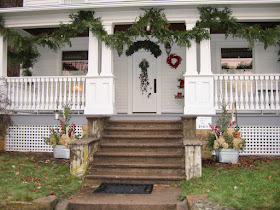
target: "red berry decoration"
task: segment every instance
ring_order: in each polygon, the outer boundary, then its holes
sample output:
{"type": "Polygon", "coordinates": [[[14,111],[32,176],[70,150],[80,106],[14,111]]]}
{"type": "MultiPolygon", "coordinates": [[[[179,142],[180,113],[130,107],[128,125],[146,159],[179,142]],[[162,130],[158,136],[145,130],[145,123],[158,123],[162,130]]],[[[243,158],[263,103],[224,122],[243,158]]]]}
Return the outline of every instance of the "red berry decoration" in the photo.
{"type": "Polygon", "coordinates": [[[168,65],[172,68],[178,69],[177,68],[180,64],[182,60],[183,59],[179,56],[175,54],[170,54],[167,59],[166,61],[168,65]],[[174,64],[172,61],[172,59],[175,59],[176,61],[174,64]]]}

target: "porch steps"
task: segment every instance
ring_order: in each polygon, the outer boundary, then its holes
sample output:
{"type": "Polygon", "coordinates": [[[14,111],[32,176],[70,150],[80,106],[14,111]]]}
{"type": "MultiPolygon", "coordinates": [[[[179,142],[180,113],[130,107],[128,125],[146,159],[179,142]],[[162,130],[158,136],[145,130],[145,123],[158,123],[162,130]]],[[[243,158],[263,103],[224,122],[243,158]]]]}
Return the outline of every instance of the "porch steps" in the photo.
{"type": "Polygon", "coordinates": [[[185,179],[184,154],[182,127],[182,122],[178,120],[142,121],[144,120],[109,120],[104,130],[104,133],[99,144],[99,149],[95,154],[93,163],[90,166],[85,178],[86,185],[96,185],[102,182],[125,183],[141,183],[164,184],[170,184],[185,179]]]}

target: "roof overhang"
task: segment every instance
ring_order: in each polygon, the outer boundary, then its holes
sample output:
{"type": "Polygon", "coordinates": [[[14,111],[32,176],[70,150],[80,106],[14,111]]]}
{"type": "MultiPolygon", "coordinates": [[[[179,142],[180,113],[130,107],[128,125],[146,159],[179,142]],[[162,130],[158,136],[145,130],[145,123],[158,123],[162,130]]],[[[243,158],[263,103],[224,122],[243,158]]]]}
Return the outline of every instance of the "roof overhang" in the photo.
{"type": "Polygon", "coordinates": [[[131,9],[131,7],[135,7],[137,9],[145,7],[174,8],[181,8],[182,6],[188,8],[193,8],[201,6],[212,6],[223,7],[227,6],[230,7],[234,7],[257,6],[269,6],[276,5],[280,6],[280,0],[233,0],[229,1],[221,0],[149,0],[151,1],[145,0],[140,1],[128,0],[113,0],[109,1],[99,1],[88,3],[66,5],[64,4],[51,5],[37,6],[32,6],[9,8],[0,8],[0,14],[11,15],[15,13],[42,12],[57,11],[57,13],[62,12],[69,11],[73,12],[81,10],[91,10],[91,9],[104,11],[119,8],[126,9],[131,9]]]}

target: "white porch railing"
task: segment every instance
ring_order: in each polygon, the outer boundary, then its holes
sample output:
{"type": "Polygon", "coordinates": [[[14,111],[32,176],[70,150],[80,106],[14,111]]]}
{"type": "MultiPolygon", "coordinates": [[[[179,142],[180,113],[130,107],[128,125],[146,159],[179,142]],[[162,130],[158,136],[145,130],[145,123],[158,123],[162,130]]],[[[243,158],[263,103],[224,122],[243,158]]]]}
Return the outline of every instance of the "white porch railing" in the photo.
{"type": "Polygon", "coordinates": [[[279,101],[279,93],[280,95],[279,86],[279,80],[280,74],[274,75],[263,75],[259,74],[249,75],[227,75],[224,74],[220,75],[214,75],[214,96],[215,106],[216,110],[220,110],[223,100],[230,110],[232,103],[236,102],[236,108],[240,110],[279,110],[280,106],[279,101]]]}
{"type": "Polygon", "coordinates": [[[63,104],[69,104],[72,110],[83,110],[85,106],[85,77],[61,77],[50,76],[46,77],[14,77],[6,78],[8,95],[10,103],[6,109],[13,110],[37,111],[44,110],[55,110],[62,109],[63,104]]]}

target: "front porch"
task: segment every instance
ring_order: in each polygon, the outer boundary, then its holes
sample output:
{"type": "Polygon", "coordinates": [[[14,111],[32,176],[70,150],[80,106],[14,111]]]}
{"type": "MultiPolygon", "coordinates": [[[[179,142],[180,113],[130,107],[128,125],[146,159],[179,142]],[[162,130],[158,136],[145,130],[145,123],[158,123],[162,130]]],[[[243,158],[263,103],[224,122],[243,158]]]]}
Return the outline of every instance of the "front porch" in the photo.
{"type": "MultiPolygon", "coordinates": [[[[116,104],[117,101],[115,92],[120,93],[114,86],[116,78],[112,77],[95,76],[97,77],[77,76],[65,77],[59,76],[47,77],[9,77],[5,78],[6,88],[10,103],[7,105],[7,109],[14,112],[43,113],[49,113],[57,110],[61,110],[64,104],[71,104],[71,109],[76,112],[88,114],[110,114],[123,113],[120,104],[116,104]]],[[[237,111],[262,113],[265,112],[273,112],[277,113],[280,107],[279,96],[279,80],[280,74],[260,74],[248,75],[217,74],[213,75],[199,75],[193,76],[185,75],[185,97],[181,99],[176,99],[172,97],[168,100],[179,101],[182,110],[176,109],[177,113],[186,114],[214,115],[215,113],[220,111],[223,99],[229,110],[234,102],[236,105],[237,111]],[[213,107],[214,111],[210,112],[206,110],[201,110],[213,107]]],[[[132,101],[127,101],[126,107],[130,106],[132,101]]],[[[165,114],[159,110],[154,113],[161,114],[165,114]]],[[[129,115],[133,113],[131,106],[129,115]]],[[[120,95],[121,99],[126,96],[120,95]]],[[[160,90],[157,94],[161,94],[160,90]]]]}
{"type": "MultiPolygon", "coordinates": [[[[261,15],[256,8],[248,6],[241,14],[239,7],[232,6],[233,13],[240,22],[243,29],[241,39],[230,34],[224,34],[220,31],[208,30],[203,23],[209,21],[204,17],[200,17],[199,6],[186,7],[180,8],[166,5],[165,14],[160,9],[140,10],[138,6],[129,9],[115,8],[119,15],[116,17],[115,12],[100,7],[96,13],[100,19],[93,17],[93,8],[88,11],[81,11],[74,15],[74,19],[69,19],[69,15],[74,9],[61,8],[59,14],[55,11],[51,11],[54,15],[50,19],[49,10],[42,8],[42,13],[31,7],[29,16],[20,10],[14,12],[24,21],[18,23],[12,12],[5,16],[5,24],[2,23],[3,32],[0,38],[0,75],[4,91],[11,102],[5,107],[13,113],[13,117],[17,123],[14,128],[15,134],[7,140],[9,150],[15,149],[27,151],[30,147],[22,149],[12,145],[18,143],[18,132],[23,126],[25,134],[31,130],[35,133],[43,127],[41,132],[47,137],[49,126],[56,126],[58,122],[52,119],[54,111],[61,110],[64,104],[69,104],[75,115],[75,120],[83,118],[77,125],[83,126],[87,124],[86,117],[96,115],[133,116],[140,116],[146,120],[168,115],[195,115],[199,117],[206,117],[208,122],[214,123],[223,103],[230,109],[232,104],[236,104],[236,109],[239,114],[238,119],[238,124],[248,131],[249,138],[252,132],[262,129],[272,133],[279,128],[278,112],[279,108],[279,77],[278,46],[272,46],[278,32],[277,23],[280,19],[278,10],[269,4],[261,15]],[[42,42],[37,39],[28,39],[40,44],[36,47],[41,55],[34,64],[31,77],[7,77],[7,41],[4,37],[9,28],[14,28],[20,35],[26,37],[36,37],[36,33],[47,33],[42,42]],[[138,65],[144,61],[149,63],[148,73],[149,83],[146,87],[147,92],[142,92],[139,78],[142,70],[138,65]],[[155,56],[151,49],[141,46],[131,54],[125,54],[131,45],[138,44],[142,41],[152,42],[162,53],[155,56]],[[253,19],[257,21],[261,19],[263,28],[258,28],[260,33],[248,38],[247,33],[252,32],[254,28],[242,24],[253,19]],[[169,56],[166,46],[166,41],[171,43],[171,54],[176,54],[179,64],[175,67],[166,61],[169,56]],[[72,46],[56,46],[56,52],[46,48],[49,37],[54,38],[56,44],[71,42],[72,46]],[[264,44],[258,41],[263,33],[268,37],[267,28],[269,24],[273,32],[269,40],[264,40],[264,44]],[[77,33],[77,28],[83,20],[87,27],[82,28],[82,34],[77,33]],[[62,22],[69,23],[60,28],[58,15],[62,22]],[[143,22],[134,22],[137,15],[143,22]],[[125,42],[121,34],[130,37],[125,42]],[[132,24],[136,24],[140,31],[134,29],[132,24]],[[203,27],[196,27],[199,20],[203,27]],[[243,61],[250,62],[242,66],[243,61]],[[86,19],[81,16],[87,14],[86,19]],[[184,81],[182,85],[178,80],[184,81]],[[130,30],[135,31],[134,35],[130,30]]],[[[203,11],[214,16],[213,21],[221,25],[219,14],[230,15],[227,10],[207,8],[203,11]]],[[[42,134],[36,138],[35,148],[38,141],[42,144],[42,134]]],[[[273,135],[267,142],[277,142],[273,135]]],[[[261,147],[256,153],[263,155],[261,147]]],[[[278,146],[275,152],[271,150],[274,154],[278,153],[278,146]]],[[[246,153],[256,152],[249,149],[246,153]]],[[[50,153],[52,148],[47,148],[50,153]]],[[[210,128],[206,126],[205,131],[210,128]]]]}

